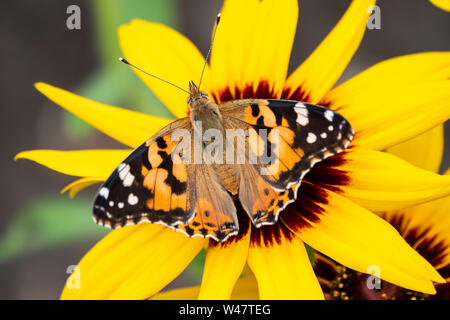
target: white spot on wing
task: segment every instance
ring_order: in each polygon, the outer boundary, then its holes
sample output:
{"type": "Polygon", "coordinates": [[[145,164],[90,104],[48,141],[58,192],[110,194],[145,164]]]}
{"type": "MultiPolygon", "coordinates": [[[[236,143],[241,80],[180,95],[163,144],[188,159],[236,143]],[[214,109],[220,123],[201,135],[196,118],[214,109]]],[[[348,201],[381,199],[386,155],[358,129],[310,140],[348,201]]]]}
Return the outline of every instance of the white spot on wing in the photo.
{"type": "Polygon", "coordinates": [[[121,210],[124,206],[124,203],[123,202],[119,202],[118,205],[118,206],[121,210]]]}
{"type": "Polygon", "coordinates": [[[123,185],[127,187],[131,186],[133,183],[135,177],[130,173],[128,173],[123,181],[123,185]]]}
{"type": "Polygon", "coordinates": [[[325,118],[331,122],[333,119],[334,115],[333,111],[329,110],[326,110],[324,114],[325,118]]]}
{"type": "Polygon", "coordinates": [[[311,133],[308,133],[308,135],[306,141],[310,144],[314,143],[315,141],[316,143],[317,137],[314,133],[309,132],[311,133]]]}
{"type": "Polygon", "coordinates": [[[297,118],[296,120],[300,125],[305,126],[309,123],[308,115],[308,111],[304,105],[304,104],[300,103],[300,102],[295,105],[294,109],[297,114],[297,118]]]}
{"type": "Polygon", "coordinates": [[[109,204],[110,207],[113,207],[114,205],[114,201],[110,201],[109,204]]]}
{"type": "Polygon", "coordinates": [[[99,195],[106,199],[108,198],[109,194],[109,189],[105,187],[102,187],[99,192],[99,195]]]}
{"type": "Polygon", "coordinates": [[[119,165],[118,170],[119,178],[123,181],[130,170],[130,166],[122,163],[123,164],[119,165]]]}
{"type": "Polygon", "coordinates": [[[138,199],[139,200],[137,196],[132,193],[130,193],[128,197],[128,202],[130,205],[134,205],[138,203],[138,199]]]}
{"type": "Polygon", "coordinates": [[[320,137],[321,135],[321,138],[325,139],[327,137],[327,133],[326,132],[322,132],[324,133],[321,133],[320,137]]]}
{"type": "Polygon", "coordinates": [[[117,168],[117,169],[119,172],[127,165],[125,163],[120,163],[118,167],[117,168]]]}
{"type": "Polygon", "coordinates": [[[335,128],[331,125],[329,125],[328,128],[329,131],[333,131],[334,129],[335,128]]]}
{"type": "Polygon", "coordinates": [[[123,163],[118,167],[119,173],[119,178],[123,181],[123,185],[126,187],[128,187],[132,185],[135,177],[130,173],[130,165],[124,165],[123,163]]]}

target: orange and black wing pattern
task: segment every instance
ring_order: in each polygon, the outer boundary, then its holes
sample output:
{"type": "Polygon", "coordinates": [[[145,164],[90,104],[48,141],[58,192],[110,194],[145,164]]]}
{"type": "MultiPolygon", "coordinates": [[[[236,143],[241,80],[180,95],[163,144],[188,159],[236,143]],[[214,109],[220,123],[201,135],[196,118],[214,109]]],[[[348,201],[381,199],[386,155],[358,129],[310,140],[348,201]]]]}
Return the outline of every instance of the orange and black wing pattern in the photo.
{"type": "Polygon", "coordinates": [[[98,224],[115,229],[129,225],[145,222],[161,224],[182,232],[191,237],[199,236],[212,238],[220,242],[239,231],[235,207],[230,195],[222,186],[217,176],[211,167],[205,164],[195,164],[183,161],[181,149],[177,147],[181,140],[172,140],[174,129],[184,129],[191,142],[192,129],[188,119],[181,119],[165,128],[134,151],[123,161],[100,188],[94,202],[94,219],[98,224]]]}
{"type": "Polygon", "coordinates": [[[211,166],[204,164],[193,164],[188,166],[191,173],[189,182],[192,186],[192,192],[195,198],[195,216],[186,224],[181,224],[176,226],[176,230],[181,231],[191,237],[197,236],[210,237],[217,241],[224,241],[229,237],[238,233],[239,227],[234,201],[222,185],[216,174],[211,166]]]}
{"type": "Polygon", "coordinates": [[[274,100],[251,99],[245,100],[230,101],[220,106],[220,110],[230,127],[236,127],[247,128],[246,146],[248,154],[253,154],[258,160],[242,167],[238,167],[240,179],[239,188],[239,198],[242,205],[249,215],[254,225],[274,224],[277,219],[279,212],[297,197],[297,190],[305,174],[310,171],[314,164],[345,149],[353,138],[354,132],[347,120],[338,113],[323,107],[295,101],[285,100],[274,100]]]}
{"type": "Polygon", "coordinates": [[[190,122],[186,119],[181,119],[166,127],[135,150],[123,161],[100,188],[94,202],[93,212],[95,221],[100,224],[114,229],[128,225],[144,222],[158,223],[171,226],[187,222],[193,215],[194,211],[188,190],[187,173],[187,166],[181,161],[177,161],[172,155],[178,142],[171,140],[171,133],[176,129],[189,129],[190,122]]]}

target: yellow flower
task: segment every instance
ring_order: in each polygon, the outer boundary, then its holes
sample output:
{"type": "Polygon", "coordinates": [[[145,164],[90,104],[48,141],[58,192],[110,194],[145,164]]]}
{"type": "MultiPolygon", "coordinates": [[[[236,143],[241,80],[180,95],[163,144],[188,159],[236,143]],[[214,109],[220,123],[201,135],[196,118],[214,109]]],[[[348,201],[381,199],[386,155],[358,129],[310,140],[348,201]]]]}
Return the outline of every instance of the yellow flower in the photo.
{"type": "MultiPolygon", "coordinates": [[[[445,197],[440,199],[400,210],[382,212],[378,214],[395,227],[402,236],[412,247],[432,264],[446,281],[435,285],[436,295],[430,295],[406,289],[385,281],[380,281],[376,278],[371,279],[362,273],[346,268],[338,263],[320,254],[317,254],[314,269],[316,274],[319,278],[327,299],[362,299],[381,300],[385,299],[398,300],[435,299],[439,300],[450,299],[450,226],[450,197],[445,197]],[[379,286],[374,286],[375,282],[379,286]]],[[[415,163],[422,168],[437,171],[440,166],[440,157],[444,148],[443,137],[443,127],[439,126],[428,133],[389,149],[389,151],[415,163]],[[434,146],[436,150],[432,153],[424,153],[420,150],[430,145],[434,146]]],[[[379,270],[381,277],[383,271],[379,270]]],[[[450,169],[446,174],[450,175],[450,169]]]]}
{"type": "MultiPolygon", "coordinates": [[[[247,261],[257,281],[259,297],[263,299],[323,299],[323,294],[309,261],[304,242],[342,264],[364,273],[370,265],[378,265],[383,271],[382,279],[413,290],[434,294],[434,282],[443,282],[442,278],[431,265],[411,248],[393,227],[370,211],[398,210],[448,195],[450,191],[450,177],[437,175],[415,167],[396,157],[380,151],[416,136],[446,121],[450,114],[450,64],[450,52],[430,52],[399,57],[378,64],[340,85],[333,88],[358,47],[366,27],[367,9],[375,0],[354,0],[342,19],[311,55],[287,78],[287,70],[297,23],[298,9],[296,0],[277,1],[273,0],[227,0],[224,5],[209,65],[204,72],[203,89],[217,102],[249,97],[294,99],[323,105],[338,111],[349,120],[357,134],[349,149],[316,165],[304,179],[300,188],[298,201],[282,212],[278,224],[257,229],[248,224],[240,223],[240,234],[223,243],[197,238],[192,239],[160,225],[142,224],[113,231],[88,252],[79,264],[81,286],[79,290],[64,288],[63,299],[103,298],[116,299],[141,299],[153,296],[180,274],[203,247],[208,246],[202,283],[197,296],[201,299],[228,299],[247,261]]],[[[139,20],[119,28],[120,44],[127,60],[140,67],[181,86],[191,80],[199,79],[204,59],[196,47],[184,36],[166,26],[139,20]]],[[[130,147],[135,148],[171,121],[95,102],[43,83],[37,83],[36,88],[50,99],[106,134],[130,147]]],[[[54,170],[81,178],[65,188],[73,195],[86,186],[103,181],[132,150],[59,151],[39,150],[20,153],[17,157],[33,160],[54,170]]],[[[139,73],[141,78],[176,117],[186,117],[186,97],[173,87],[139,73]]]]}
{"type": "MultiPolygon", "coordinates": [[[[230,297],[230,300],[258,300],[259,298],[257,281],[254,275],[248,267],[247,265],[243,271],[242,276],[237,280],[230,297]]],[[[195,286],[191,287],[181,288],[169,290],[156,294],[151,297],[151,300],[195,300],[199,295],[201,287],[199,286],[195,286]]]]}
{"type": "MultiPolygon", "coordinates": [[[[445,197],[440,199],[416,206],[395,211],[387,212],[380,212],[379,215],[392,224],[411,246],[430,262],[445,279],[445,283],[435,284],[437,295],[430,295],[405,289],[385,281],[379,282],[379,287],[368,287],[367,283],[374,285],[378,279],[370,279],[368,275],[345,267],[320,253],[315,254],[314,272],[318,277],[325,294],[326,299],[332,300],[343,299],[361,300],[390,299],[400,300],[425,299],[450,299],[450,215],[450,197],[445,197]]],[[[418,167],[435,172],[439,170],[444,149],[444,126],[440,125],[427,132],[398,145],[388,148],[388,152],[396,155],[414,164],[418,167]]],[[[255,300],[259,299],[257,282],[252,272],[245,268],[243,276],[237,281],[230,299],[237,299],[255,300]]],[[[199,286],[186,288],[174,289],[153,295],[152,299],[163,300],[189,300],[196,299],[200,290],[199,286]]],[[[373,273],[378,271],[372,268],[373,273]]],[[[382,270],[378,270],[382,276],[382,270]]],[[[450,169],[446,174],[450,174],[450,169]]]]}
{"type": "Polygon", "coordinates": [[[431,3],[436,6],[443,10],[450,12],[450,0],[430,0],[431,3]]]}

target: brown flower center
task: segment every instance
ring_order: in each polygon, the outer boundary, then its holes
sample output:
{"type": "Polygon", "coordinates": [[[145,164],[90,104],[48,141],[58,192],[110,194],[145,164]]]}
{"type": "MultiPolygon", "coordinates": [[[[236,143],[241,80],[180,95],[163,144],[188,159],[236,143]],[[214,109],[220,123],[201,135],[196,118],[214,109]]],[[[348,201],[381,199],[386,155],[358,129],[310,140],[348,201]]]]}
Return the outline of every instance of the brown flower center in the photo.
{"type": "MultiPolygon", "coordinates": [[[[235,201],[239,222],[240,229],[237,235],[228,239],[223,245],[231,242],[240,240],[246,233],[251,232],[251,244],[260,246],[262,245],[269,246],[280,242],[282,238],[289,239],[294,238],[294,233],[305,227],[310,227],[312,222],[318,222],[325,210],[319,205],[328,203],[326,193],[323,188],[336,192],[340,191],[340,186],[348,183],[349,179],[345,171],[339,170],[339,166],[346,161],[344,155],[346,151],[326,159],[316,164],[304,178],[298,192],[299,195],[294,203],[289,204],[280,214],[278,222],[273,225],[267,225],[257,228],[251,225],[247,215],[241,206],[238,200],[235,201]]],[[[277,99],[277,94],[270,85],[268,81],[261,81],[255,86],[250,84],[242,88],[237,87],[233,88],[228,87],[211,93],[211,99],[217,104],[236,99],[246,99],[250,98],[261,99],[277,99]]],[[[286,89],[282,92],[281,99],[287,99],[305,102],[310,102],[307,94],[305,94],[303,89],[300,87],[293,91],[286,89]]],[[[215,243],[210,242],[210,245],[219,245],[215,243]]]]}
{"type": "Polygon", "coordinates": [[[332,299],[339,300],[412,300],[424,300],[429,299],[429,295],[422,293],[405,289],[371,275],[364,274],[347,268],[343,266],[338,266],[336,269],[336,277],[331,281],[330,294],[332,299]]]}
{"type": "Polygon", "coordinates": [[[314,266],[314,270],[318,278],[324,292],[326,299],[331,300],[427,300],[432,298],[433,296],[403,288],[386,281],[382,280],[375,276],[366,274],[347,268],[328,258],[320,254],[317,254],[314,266]]]}

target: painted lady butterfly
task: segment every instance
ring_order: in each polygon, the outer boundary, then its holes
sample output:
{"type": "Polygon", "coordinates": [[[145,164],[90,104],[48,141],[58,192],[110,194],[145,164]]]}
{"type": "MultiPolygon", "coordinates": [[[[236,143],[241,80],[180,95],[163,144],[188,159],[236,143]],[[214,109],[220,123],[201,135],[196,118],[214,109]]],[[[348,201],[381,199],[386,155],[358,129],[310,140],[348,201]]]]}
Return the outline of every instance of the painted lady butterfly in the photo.
{"type": "MultiPolygon", "coordinates": [[[[145,142],[120,164],[100,189],[94,203],[94,220],[101,225],[113,228],[144,222],[161,224],[175,229],[191,237],[197,236],[210,237],[218,241],[224,241],[230,236],[238,233],[239,228],[235,205],[238,200],[255,227],[276,223],[279,214],[287,204],[295,200],[301,180],[314,164],[345,149],[353,137],[354,132],[347,120],[338,113],[323,107],[296,101],[254,99],[236,100],[217,105],[210,101],[206,93],[201,91],[191,82],[189,95],[190,116],[174,121],[145,142]],[[181,143],[173,137],[177,130],[188,132],[193,142],[195,133],[201,130],[200,135],[205,134],[212,128],[225,137],[224,142],[214,143],[218,150],[234,150],[233,161],[204,161],[196,162],[180,160],[184,156],[178,147],[181,143]],[[273,152],[271,162],[251,161],[251,154],[259,156],[273,152]],[[235,139],[230,139],[228,132],[240,132],[235,139]],[[262,138],[260,131],[266,129],[266,137],[262,138]],[[247,155],[240,159],[238,155],[247,155]]],[[[202,152],[211,147],[212,141],[202,141],[197,145],[202,152]]]]}
{"type": "MultiPolygon", "coordinates": [[[[275,224],[281,211],[297,198],[297,191],[304,176],[314,164],[345,149],[353,138],[354,132],[348,121],[336,112],[320,106],[296,101],[264,99],[245,99],[230,101],[217,105],[191,81],[189,92],[175,85],[148,73],[120,58],[123,62],[151,76],[168,83],[189,93],[190,116],[175,121],[161,130],[130,154],[117,168],[101,187],[94,201],[94,220],[105,227],[116,228],[146,222],[168,226],[189,236],[211,237],[217,241],[223,241],[239,232],[236,204],[244,209],[255,227],[275,224]]],[[[218,14],[212,40],[220,19],[218,14]]],[[[211,51],[212,41],[205,63],[211,51]]]]}

